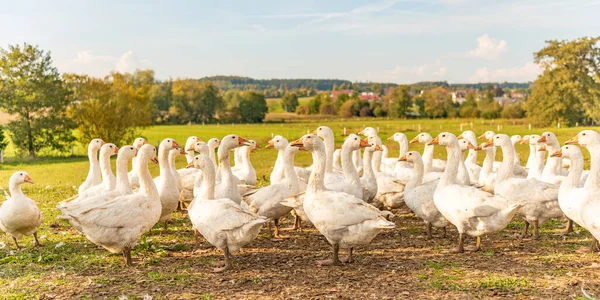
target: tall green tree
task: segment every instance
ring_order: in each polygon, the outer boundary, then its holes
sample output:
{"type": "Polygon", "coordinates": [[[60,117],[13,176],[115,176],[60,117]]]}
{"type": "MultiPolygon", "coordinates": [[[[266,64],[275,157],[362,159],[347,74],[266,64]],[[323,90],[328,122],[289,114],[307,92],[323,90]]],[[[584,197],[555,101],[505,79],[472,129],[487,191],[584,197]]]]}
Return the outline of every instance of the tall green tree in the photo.
{"type": "Polygon", "coordinates": [[[388,116],[395,118],[405,118],[405,113],[409,111],[412,106],[412,99],[410,93],[410,87],[406,85],[399,85],[393,89],[391,93],[386,98],[387,112],[388,116]]]}
{"type": "Polygon", "coordinates": [[[531,94],[526,104],[527,115],[535,125],[544,126],[559,122],[573,126],[576,122],[591,123],[600,123],[600,112],[598,108],[600,104],[600,49],[598,45],[600,37],[585,37],[570,41],[560,41],[554,40],[546,41],[546,47],[534,54],[534,61],[541,66],[544,70],[534,83],[531,94]]]}
{"type": "Polygon", "coordinates": [[[4,131],[4,126],[0,125],[0,152],[4,151],[8,145],[8,141],[9,142],[6,138],[4,131]]]}
{"type": "Polygon", "coordinates": [[[241,100],[239,105],[241,116],[241,120],[246,123],[259,123],[263,121],[267,112],[268,112],[268,107],[265,98],[264,94],[259,93],[252,91],[244,92],[241,100]]]}
{"type": "Polygon", "coordinates": [[[12,141],[18,150],[26,153],[31,157],[35,157],[37,152],[43,149],[50,149],[64,152],[74,140],[72,130],[75,126],[67,114],[67,109],[71,101],[69,91],[64,87],[58,71],[52,64],[52,60],[49,52],[45,52],[37,47],[26,43],[22,45],[12,45],[5,49],[0,49],[0,108],[17,117],[7,125],[12,141]]]}
{"type": "Polygon", "coordinates": [[[172,91],[173,95],[172,104],[169,112],[178,123],[186,123],[190,122],[194,123],[211,122],[215,120],[215,116],[217,112],[223,105],[223,99],[220,94],[218,88],[210,82],[200,82],[196,80],[188,79],[178,79],[173,82],[172,91]]]}
{"type": "Polygon", "coordinates": [[[502,110],[502,106],[498,102],[494,100],[493,89],[490,88],[485,91],[483,96],[478,103],[478,109],[481,113],[480,114],[482,118],[489,119],[499,118],[502,110]]]}
{"type": "Polygon", "coordinates": [[[297,97],[296,93],[290,92],[286,92],[282,98],[282,100],[281,104],[283,109],[287,112],[295,112],[296,108],[299,104],[298,99],[298,95],[297,97]]]}
{"type": "Polygon", "coordinates": [[[473,91],[468,91],[465,97],[465,101],[462,104],[459,111],[460,116],[464,118],[477,118],[480,116],[480,112],[477,106],[477,104],[475,94],[473,91]]]}
{"type": "Polygon", "coordinates": [[[447,105],[447,101],[450,99],[450,95],[446,91],[444,87],[440,86],[429,90],[424,93],[424,111],[429,117],[433,118],[437,118],[446,117],[447,114],[446,109],[447,105]]]}
{"type": "Polygon", "coordinates": [[[319,114],[321,105],[321,95],[324,93],[319,94],[315,95],[315,97],[309,101],[308,106],[308,114],[319,114]]]}

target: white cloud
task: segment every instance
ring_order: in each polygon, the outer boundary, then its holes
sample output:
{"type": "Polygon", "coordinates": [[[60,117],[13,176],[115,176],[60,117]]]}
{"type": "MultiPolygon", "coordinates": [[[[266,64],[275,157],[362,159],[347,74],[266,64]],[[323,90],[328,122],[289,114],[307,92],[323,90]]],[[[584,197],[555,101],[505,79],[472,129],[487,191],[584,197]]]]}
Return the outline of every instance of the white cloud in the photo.
{"type": "Polygon", "coordinates": [[[120,56],[119,60],[117,61],[115,66],[115,70],[119,72],[127,72],[131,73],[140,68],[148,67],[151,63],[147,60],[140,60],[137,56],[132,50],[128,50],[127,52],[120,56]]]}
{"type": "Polygon", "coordinates": [[[470,77],[470,82],[498,82],[507,81],[516,82],[531,81],[535,80],[538,75],[542,72],[542,69],[536,64],[532,62],[528,62],[522,66],[519,66],[510,68],[490,69],[486,67],[480,68],[475,71],[474,75],[470,77]]]}
{"type": "Polygon", "coordinates": [[[87,64],[97,62],[104,62],[113,61],[115,58],[112,56],[106,55],[98,55],[94,54],[94,52],[90,50],[86,50],[82,51],[78,51],[77,56],[74,60],[75,62],[80,63],[87,64]]]}
{"type": "Polygon", "coordinates": [[[358,77],[357,79],[363,81],[378,81],[383,82],[406,83],[411,83],[422,80],[441,79],[447,74],[447,68],[443,66],[433,66],[426,64],[421,65],[411,66],[403,66],[397,65],[394,69],[380,72],[368,72],[358,77]]]}
{"type": "Polygon", "coordinates": [[[469,56],[478,57],[489,59],[493,59],[497,57],[502,53],[507,51],[508,47],[506,41],[502,40],[492,39],[487,34],[483,34],[477,38],[478,47],[476,49],[468,51],[469,56]]]}
{"type": "Polygon", "coordinates": [[[139,59],[131,49],[119,56],[97,54],[91,50],[84,50],[76,53],[75,57],[67,61],[62,65],[58,61],[59,69],[63,72],[69,72],[81,74],[88,74],[97,77],[103,77],[107,75],[112,71],[125,72],[133,72],[139,68],[147,68],[151,66],[151,62],[146,59],[139,59]]]}

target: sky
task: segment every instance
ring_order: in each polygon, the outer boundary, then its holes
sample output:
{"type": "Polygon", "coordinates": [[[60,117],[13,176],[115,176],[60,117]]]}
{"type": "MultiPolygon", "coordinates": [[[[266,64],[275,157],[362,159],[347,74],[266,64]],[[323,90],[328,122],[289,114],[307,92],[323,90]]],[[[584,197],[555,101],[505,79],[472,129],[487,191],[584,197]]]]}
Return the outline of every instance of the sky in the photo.
{"type": "Polygon", "coordinates": [[[215,75],[237,75],[262,79],[277,78],[331,78],[361,81],[404,83],[445,80],[449,82],[533,81],[541,70],[533,61],[533,53],[544,47],[546,39],[572,39],[600,34],[600,0],[425,0],[421,1],[393,0],[358,1],[354,0],[194,1],[167,1],[143,0],[112,1],[59,0],[55,1],[0,0],[0,47],[28,42],[51,52],[56,67],[62,72],[86,73],[100,78],[113,70],[125,72],[149,68],[154,69],[157,78],[196,78],[215,75]]]}

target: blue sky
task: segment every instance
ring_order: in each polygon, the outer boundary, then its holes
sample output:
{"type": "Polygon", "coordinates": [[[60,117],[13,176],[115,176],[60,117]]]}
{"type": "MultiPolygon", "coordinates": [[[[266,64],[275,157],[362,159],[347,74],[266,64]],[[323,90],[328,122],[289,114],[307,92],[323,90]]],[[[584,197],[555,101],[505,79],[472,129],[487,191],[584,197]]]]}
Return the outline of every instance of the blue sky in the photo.
{"type": "Polygon", "coordinates": [[[259,78],[336,78],[354,81],[376,81],[408,83],[426,80],[446,80],[450,82],[511,81],[533,80],[540,70],[533,63],[533,53],[543,47],[546,39],[569,39],[600,34],[600,1],[526,0],[440,0],[408,1],[404,0],[346,1],[153,1],[0,1],[0,47],[27,42],[51,51],[55,64],[61,72],[87,73],[96,76],[105,76],[110,70],[132,71],[138,68],[153,68],[158,78],[197,77],[213,75],[238,75],[259,78]]]}

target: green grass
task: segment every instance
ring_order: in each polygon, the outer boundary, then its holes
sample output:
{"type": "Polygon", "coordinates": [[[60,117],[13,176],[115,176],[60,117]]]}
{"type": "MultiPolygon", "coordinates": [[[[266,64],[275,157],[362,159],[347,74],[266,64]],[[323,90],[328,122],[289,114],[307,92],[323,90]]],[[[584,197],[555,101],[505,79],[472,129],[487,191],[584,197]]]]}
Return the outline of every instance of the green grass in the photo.
{"type": "MultiPolygon", "coordinates": [[[[281,98],[267,98],[266,100],[268,108],[269,113],[280,113],[284,112],[284,111],[281,105],[281,98]]],[[[299,97],[298,100],[299,106],[306,105],[307,105],[310,100],[314,98],[315,97],[299,97]]]]}

